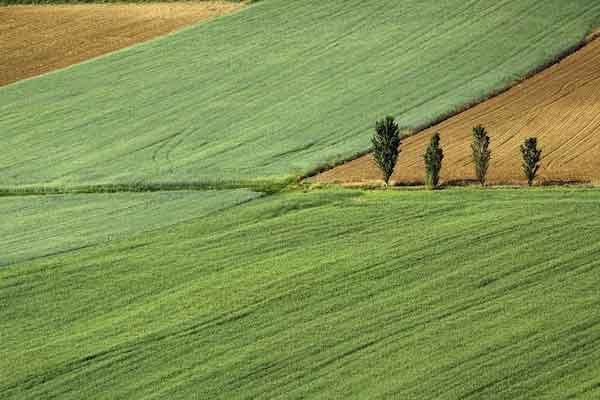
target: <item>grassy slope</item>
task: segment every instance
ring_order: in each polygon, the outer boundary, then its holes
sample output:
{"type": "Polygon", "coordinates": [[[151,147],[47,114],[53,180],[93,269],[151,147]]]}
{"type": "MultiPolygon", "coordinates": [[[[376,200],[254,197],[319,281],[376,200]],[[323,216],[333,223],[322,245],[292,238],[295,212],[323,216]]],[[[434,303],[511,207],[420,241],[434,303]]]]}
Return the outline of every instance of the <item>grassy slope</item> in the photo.
{"type": "Polygon", "coordinates": [[[457,190],[437,192],[318,192],[275,195],[169,229],[0,270],[0,329],[4,354],[0,359],[0,397],[7,399],[80,398],[134,399],[221,398],[465,398],[498,399],[565,398],[592,399],[600,396],[600,323],[599,270],[600,191],[558,189],[541,191],[491,190],[457,190]]]}
{"type": "Polygon", "coordinates": [[[400,116],[406,125],[421,125],[516,78],[580,40],[600,14],[600,3],[592,0],[450,1],[393,0],[365,1],[354,0],[310,1],[265,0],[240,12],[128,50],[62,71],[0,89],[0,131],[4,155],[0,161],[0,185],[37,184],[77,184],[137,181],[201,181],[282,178],[306,172],[322,164],[345,158],[368,148],[372,121],[388,113],[400,116]]]}
{"type": "Polygon", "coordinates": [[[16,262],[68,251],[83,247],[92,246],[102,241],[117,240],[133,233],[159,229],[226,208],[257,197],[257,194],[244,190],[235,191],[201,192],[129,193],[81,195],[33,196],[0,198],[0,213],[2,220],[0,227],[0,267],[16,262]]]}

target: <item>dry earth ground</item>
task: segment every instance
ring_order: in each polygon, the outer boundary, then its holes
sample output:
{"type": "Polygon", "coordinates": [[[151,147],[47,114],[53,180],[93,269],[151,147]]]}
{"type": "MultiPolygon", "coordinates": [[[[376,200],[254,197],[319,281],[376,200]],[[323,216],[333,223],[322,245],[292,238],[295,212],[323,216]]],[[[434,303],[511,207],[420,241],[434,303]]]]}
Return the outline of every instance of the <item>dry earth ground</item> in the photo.
{"type": "Polygon", "coordinates": [[[0,7],[0,85],[4,85],[64,67],[162,35],[202,20],[229,12],[239,8],[240,4],[210,1],[194,3],[138,4],[54,5],[12,6],[0,7]]]}
{"type": "MultiPolygon", "coordinates": [[[[559,63],[521,83],[504,93],[403,141],[402,150],[392,181],[402,184],[422,183],[424,171],[423,155],[432,135],[439,130],[445,155],[441,181],[448,183],[469,181],[474,175],[470,155],[471,130],[475,125],[482,124],[488,129],[492,144],[492,160],[489,172],[490,183],[499,184],[524,184],[519,147],[526,137],[536,136],[543,151],[543,163],[540,173],[540,182],[583,182],[600,183],[600,39],[590,40],[588,45],[559,63]]],[[[312,181],[324,183],[367,184],[380,181],[380,175],[369,154],[312,178],[312,181]]]]}

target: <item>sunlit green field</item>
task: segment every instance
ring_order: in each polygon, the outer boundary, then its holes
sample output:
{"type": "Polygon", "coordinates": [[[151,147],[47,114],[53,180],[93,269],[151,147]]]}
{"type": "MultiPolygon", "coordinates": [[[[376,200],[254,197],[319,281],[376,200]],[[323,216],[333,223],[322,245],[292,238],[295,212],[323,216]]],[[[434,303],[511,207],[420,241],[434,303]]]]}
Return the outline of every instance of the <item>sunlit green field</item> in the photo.
{"type": "MultiPolygon", "coordinates": [[[[0,395],[3,399],[82,398],[131,399],[249,399],[342,398],[597,399],[600,395],[600,271],[600,191],[579,189],[521,190],[456,190],[433,192],[417,191],[383,192],[319,191],[278,194],[176,223],[167,228],[131,235],[85,248],[0,268],[0,329],[2,345],[0,395]]],[[[181,203],[181,213],[194,205],[181,203]]]]}
{"type": "Polygon", "coordinates": [[[246,190],[228,191],[135,193],[89,194],[76,194],[41,196],[19,196],[0,198],[0,212],[2,223],[0,227],[0,267],[19,261],[23,261],[94,245],[102,241],[118,240],[131,234],[146,231],[163,229],[168,226],[192,219],[254,199],[259,195],[246,190]]]}
{"type": "Polygon", "coordinates": [[[594,0],[446,1],[351,0],[307,1],[264,0],[237,12],[160,39],[49,75],[0,88],[0,135],[3,155],[0,159],[0,186],[30,184],[78,185],[83,184],[180,181],[187,182],[236,182],[242,180],[285,179],[368,150],[373,121],[387,114],[396,115],[404,126],[420,126],[512,82],[582,40],[600,14],[600,3],[594,0]]]}
{"type": "Polygon", "coordinates": [[[366,191],[310,188],[292,179],[369,149],[373,121],[391,113],[406,127],[421,127],[472,101],[483,98],[549,62],[578,43],[600,20],[600,3],[592,0],[446,1],[262,0],[224,17],[54,73],[0,88],[0,399],[508,399],[599,399],[600,389],[600,190],[586,188],[399,190],[366,191]]]}

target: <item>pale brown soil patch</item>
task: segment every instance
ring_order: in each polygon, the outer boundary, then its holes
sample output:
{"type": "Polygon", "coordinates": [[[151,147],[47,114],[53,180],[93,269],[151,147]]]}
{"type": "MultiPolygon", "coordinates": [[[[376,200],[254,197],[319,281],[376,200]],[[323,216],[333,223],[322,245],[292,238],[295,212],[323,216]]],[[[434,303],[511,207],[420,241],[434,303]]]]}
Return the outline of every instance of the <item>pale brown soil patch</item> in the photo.
{"type": "Polygon", "coordinates": [[[65,5],[32,5],[0,7],[0,86],[61,68],[147,40],[176,30],[199,21],[226,13],[239,8],[240,4],[212,1],[207,2],[185,3],[65,5]]]}
{"type": "MultiPolygon", "coordinates": [[[[600,183],[600,39],[596,39],[583,48],[559,63],[503,93],[437,125],[404,140],[401,147],[402,151],[392,181],[399,184],[422,183],[424,172],[423,155],[433,133],[440,132],[445,156],[442,173],[442,181],[448,183],[470,181],[474,175],[470,149],[472,127],[481,124],[489,130],[492,146],[492,160],[488,176],[491,184],[519,184],[524,182],[521,170],[521,156],[519,148],[527,136],[537,136],[544,157],[539,175],[539,182],[583,182],[600,183]]],[[[314,177],[311,181],[325,183],[368,184],[381,181],[380,174],[374,165],[371,156],[367,155],[314,177]]]]}

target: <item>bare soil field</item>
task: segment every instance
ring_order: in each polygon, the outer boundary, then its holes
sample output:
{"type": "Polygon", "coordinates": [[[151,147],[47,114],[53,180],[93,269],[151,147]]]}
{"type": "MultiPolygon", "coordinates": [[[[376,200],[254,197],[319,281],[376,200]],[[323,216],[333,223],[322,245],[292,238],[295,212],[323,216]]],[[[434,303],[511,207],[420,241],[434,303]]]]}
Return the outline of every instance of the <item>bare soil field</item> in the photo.
{"type": "MultiPolygon", "coordinates": [[[[398,184],[422,183],[424,171],[423,155],[432,135],[440,131],[445,157],[442,173],[442,181],[448,183],[469,182],[474,174],[470,156],[471,131],[474,126],[481,124],[489,130],[492,146],[492,160],[489,172],[490,184],[520,184],[525,182],[521,170],[521,156],[519,147],[528,136],[536,136],[543,151],[543,160],[538,182],[577,182],[600,183],[600,39],[596,39],[580,50],[551,67],[505,92],[433,127],[404,140],[393,181],[398,184]]],[[[312,182],[356,184],[367,184],[380,181],[380,175],[369,154],[312,178],[312,182]]]]}
{"type": "Polygon", "coordinates": [[[226,13],[239,8],[240,4],[212,1],[193,3],[133,4],[103,4],[8,6],[0,8],[0,86],[61,68],[147,40],[173,31],[196,22],[226,13]]]}

